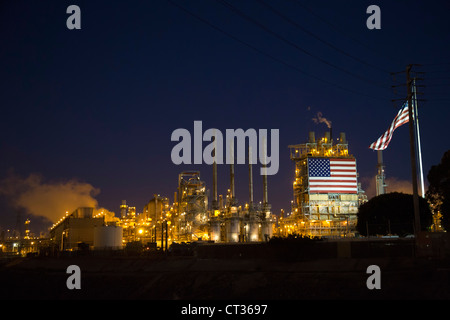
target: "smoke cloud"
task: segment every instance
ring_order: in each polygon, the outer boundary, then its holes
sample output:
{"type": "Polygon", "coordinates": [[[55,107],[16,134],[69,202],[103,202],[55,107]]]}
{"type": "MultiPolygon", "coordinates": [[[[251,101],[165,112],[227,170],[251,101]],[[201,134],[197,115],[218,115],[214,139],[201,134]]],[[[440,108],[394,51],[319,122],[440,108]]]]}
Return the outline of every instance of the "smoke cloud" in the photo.
{"type": "Polygon", "coordinates": [[[329,129],[330,127],[331,129],[332,122],[324,117],[323,116],[322,112],[318,112],[316,118],[312,118],[312,119],[316,124],[325,123],[329,129]]]}
{"type": "MultiPolygon", "coordinates": [[[[61,182],[44,182],[42,176],[35,174],[30,174],[26,179],[13,174],[11,174],[0,182],[0,194],[6,197],[9,201],[11,206],[18,209],[23,208],[30,214],[46,218],[52,222],[56,222],[68,212],[71,213],[76,209],[84,206],[97,208],[98,202],[94,197],[101,191],[90,184],[73,180],[61,182]]],[[[96,211],[102,210],[98,208],[96,211]]]]}

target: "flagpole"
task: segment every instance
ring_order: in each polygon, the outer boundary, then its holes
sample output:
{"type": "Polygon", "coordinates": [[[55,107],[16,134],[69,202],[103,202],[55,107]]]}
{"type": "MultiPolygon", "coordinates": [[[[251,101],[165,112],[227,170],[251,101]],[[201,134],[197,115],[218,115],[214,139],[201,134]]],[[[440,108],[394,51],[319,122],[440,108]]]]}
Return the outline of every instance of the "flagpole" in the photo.
{"type": "Polygon", "coordinates": [[[416,87],[415,78],[413,79],[414,99],[414,119],[416,128],[417,136],[418,155],[419,165],[420,176],[421,186],[421,195],[424,199],[425,195],[424,187],[423,166],[422,162],[421,143],[419,125],[419,119],[417,101],[417,91],[416,87]]]}

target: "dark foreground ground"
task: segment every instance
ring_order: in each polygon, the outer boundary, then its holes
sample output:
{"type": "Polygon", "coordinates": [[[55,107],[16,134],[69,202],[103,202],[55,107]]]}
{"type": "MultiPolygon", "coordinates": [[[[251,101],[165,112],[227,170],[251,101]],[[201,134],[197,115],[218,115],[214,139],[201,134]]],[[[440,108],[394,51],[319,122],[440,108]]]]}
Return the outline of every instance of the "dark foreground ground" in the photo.
{"type": "Polygon", "coordinates": [[[0,266],[0,299],[122,299],[207,300],[224,299],[241,300],[340,299],[450,299],[450,266],[448,261],[408,257],[348,258],[317,259],[306,261],[285,261],[266,259],[235,258],[231,259],[203,258],[192,256],[174,256],[154,255],[145,257],[107,256],[84,256],[76,257],[3,259],[0,266]],[[81,270],[81,290],[69,290],[66,285],[66,281],[69,276],[66,272],[69,265],[78,265],[81,270]],[[366,272],[369,265],[378,265],[381,270],[381,290],[369,290],[366,285],[366,281],[369,276],[366,272]]]}

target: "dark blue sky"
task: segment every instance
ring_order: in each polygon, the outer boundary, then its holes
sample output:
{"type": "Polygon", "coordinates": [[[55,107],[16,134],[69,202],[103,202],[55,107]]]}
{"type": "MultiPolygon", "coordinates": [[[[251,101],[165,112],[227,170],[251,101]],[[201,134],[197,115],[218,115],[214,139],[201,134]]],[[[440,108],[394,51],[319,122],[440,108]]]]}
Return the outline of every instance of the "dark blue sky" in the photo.
{"type": "MultiPolygon", "coordinates": [[[[363,188],[368,188],[376,172],[376,153],[368,148],[389,126],[401,104],[390,100],[406,97],[406,87],[398,87],[398,96],[390,89],[394,82],[389,72],[403,71],[409,63],[423,64],[417,71],[426,71],[422,98],[429,100],[420,104],[420,124],[425,175],[449,148],[448,133],[450,76],[449,3],[445,1],[327,1],[264,0],[268,4],[303,28],[299,28],[278,16],[259,1],[227,1],[243,13],[238,14],[217,1],[195,0],[190,1],[172,0],[215,27],[203,22],[165,0],[149,1],[7,1],[0,3],[0,109],[0,178],[6,178],[11,169],[22,178],[37,172],[48,182],[74,179],[88,183],[102,191],[96,197],[100,206],[116,212],[123,198],[139,212],[155,192],[173,198],[179,172],[186,170],[201,170],[202,178],[211,186],[211,168],[207,166],[177,166],[171,163],[170,152],[175,143],[170,141],[171,132],[180,127],[193,132],[193,120],[203,120],[203,129],[280,129],[280,169],[277,175],[269,177],[269,199],[276,214],[282,208],[288,210],[292,196],[293,164],[290,160],[288,145],[305,142],[311,129],[319,136],[325,132],[327,126],[311,121],[319,111],[333,123],[333,133],[346,132],[350,151],[357,159],[363,188]],[[81,30],[68,30],[66,8],[75,3],[81,8],[81,30]],[[381,30],[368,30],[366,8],[374,3],[381,8],[381,30]]],[[[408,126],[398,128],[384,156],[387,178],[411,181],[408,126]]],[[[244,204],[248,197],[247,167],[243,164],[236,169],[237,198],[244,204]]],[[[227,166],[219,166],[219,193],[225,193],[229,183],[227,166]]],[[[0,227],[13,222],[11,211],[6,207],[0,214],[0,227]]],[[[261,177],[255,174],[255,200],[262,200],[261,177]]],[[[405,73],[396,76],[397,83],[405,83],[405,73]]]]}

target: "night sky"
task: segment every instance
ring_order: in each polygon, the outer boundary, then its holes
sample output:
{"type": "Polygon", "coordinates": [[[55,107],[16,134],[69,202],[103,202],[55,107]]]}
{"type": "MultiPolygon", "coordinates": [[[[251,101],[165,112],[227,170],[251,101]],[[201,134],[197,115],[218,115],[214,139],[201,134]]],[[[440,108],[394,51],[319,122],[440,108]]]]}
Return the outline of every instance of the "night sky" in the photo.
{"type": "MultiPolygon", "coordinates": [[[[212,167],[205,165],[173,165],[170,155],[176,143],[171,141],[171,133],[178,128],[185,128],[193,134],[194,120],[202,120],[203,128],[234,129],[280,129],[280,168],[277,174],[268,178],[269,198],[274,214],[291,207],[294,166],[289,157],[288,145],[306,142],[310,130],[320,138],[328,128],[311,120],[320,112],[332,123],[334,137],[346,132],[350,151],[356,158],[361,182],[369,197],[374,195],[373,183],[376,172],[377,154],[368,148],[389,126],[402,102],[390,100],[406,98],[406,86],[398,86],[395,91],[390,86],[407,82],[405,73],[397,74],[394,79],[389,72],[404,72],[407,64],[422,64],[412,70],[425,72],[421,98],[428,101],[419,102],[420,128],[425,176],[432,165],[438,164],[444,152],[449,149],[450,89],[449,2],[445,1],[362,1],[230,0],[226,2],[209,0],[107,1],[21,1],[5,0],[0,5],[0,151],[0,176],[2,187],[0,230],[14,227],[21,189],[7,192],[9,179],[24,180],[31,175],[40,175],[39,185],[62,185],[72,182],[93,187],[97,191],[92,194],[99,206],[118,213],[122,199],[139,212],[155,193],[173,199],[180,171],[198,170],[210,190],[212,182],[212,167]],[[73,3],[81,8],[81,30],[68,30],[66,8],[73,3]],[[368,30],[366,8],[374,3],[381,8],[381,30],[368,30]]],[[[411,173],[408,125],[397,128],[384,156],[387,178],[397,180],[398,186],[411,183],[411,173]]],[[[236,192],[240,205],[248,200],[248,167],[239,164],[236,169],[236,192]]],[[[229,186],[229,166],[219,166],[219,194],[225,194],[229,186]]],[[[262,201],[262,177],[254,173],[254,200],[262,201]]],[[[48,212],[34,212],[35,215],[48,216],[48,212]]]]}

